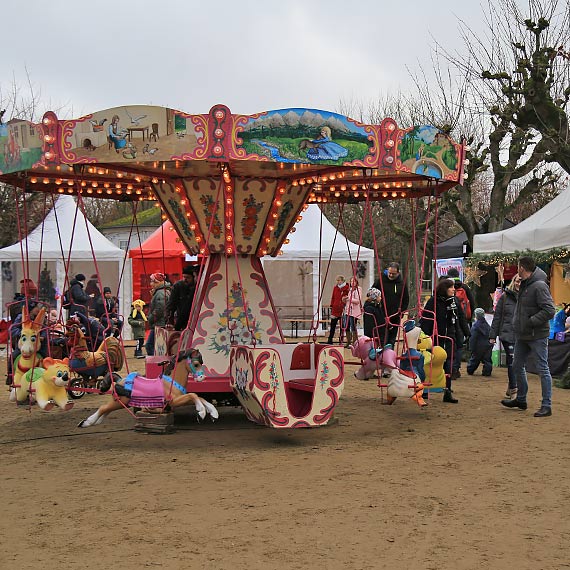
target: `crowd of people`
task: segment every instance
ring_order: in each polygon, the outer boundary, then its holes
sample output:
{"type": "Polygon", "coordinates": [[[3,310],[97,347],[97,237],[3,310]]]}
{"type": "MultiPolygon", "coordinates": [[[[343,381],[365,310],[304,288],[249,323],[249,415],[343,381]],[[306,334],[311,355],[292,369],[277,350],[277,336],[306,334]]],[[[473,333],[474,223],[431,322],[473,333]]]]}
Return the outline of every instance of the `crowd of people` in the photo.
{"type": "MultiPolygon", "coordinates": [[[[508,383],[502,405],[508,408],[527,409],[528,384],[526,370],[528,359],[532,358],[541,381],[541,404],[534,417],[546,417],[552,415],[552,380],[548,363],[548,340],[570,329],[570,304],[566,304],[556,313],[545,272],[537,266],[531,257],[523,256],[518,261],[517,272],[503,291],[497,303],[490,324],[483,308],[476,307],[473,293],[467,285],[461,281],[459,271],[453,267],[444,275],[439,277],[433,294],[419,311],[419,325],[423,332],[432,338],[434,345],[443,347],[448,355],[443,367],[447,378],[442,400],[447,403],[459,403],[452,390],[452,382],[461,376],[462,353],[468,345],[470,353],[466,368],[467,375],[472,376],[481,365],[481,376],[491,376],[493,368],[492,353],[495,343],[499,340],[506,356],[508,383]]],[[[348,284],[343,276],[339,275],[331,297],[331,321],[328,343],[332,345],[337,325],[341,322],[339,344],[343,342],[346,333],[346,349],[357,339],[359,322],[362,317],[364,335],[375,340],[379,347],[396,344],[402,319],[409,306],[409,294],[398,263],[392,261],[365,295],[354,276],[348,284]]]]}

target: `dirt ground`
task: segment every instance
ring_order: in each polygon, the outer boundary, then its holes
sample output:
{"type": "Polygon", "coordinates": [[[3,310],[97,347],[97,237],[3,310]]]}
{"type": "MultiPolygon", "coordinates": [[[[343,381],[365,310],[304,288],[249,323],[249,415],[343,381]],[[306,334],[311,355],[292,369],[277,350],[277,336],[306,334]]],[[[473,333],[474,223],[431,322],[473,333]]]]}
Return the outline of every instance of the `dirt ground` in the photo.
{"type": "MultiPolygon", "coordinates": [[[[495,369],[492,378],[462,376],[454,385],[459,405],[443,404],[438,394],[423,411],[410,401],[398,400],[394,406],[382,406],[375,381],[357,381],[348,367],[345,390],[332,425],[312,430],[274,430],[253,426],[238,409],[224,408],[217,424],[196,424],[193,407],[176,412],[177,433],[169,435],[147,435],[132,431],[133,419],[127,412],[118,412],[101,425],[84,431],[74,427],[106,397],[87,394],[70,412],[43,412],[9,404],[7,391],[0,401],[0,537],[0,567],[4,570],[53,570],[104,568],[224,569],[326,568],[330,570],[391,569],[570,569],[570,459],[569,432],[570,392],[554,388],[552,418],[533,419],[540,397],[539,380],[531,375],[528,412],[508,410],[498,404],[506,388],[506,369],[495,369]]],[[[132,360],[130,366],[141,369],[142,361],[132,360]]],[[[0,370],[4,378],[5,359],[1,359],[0,370]]]]}

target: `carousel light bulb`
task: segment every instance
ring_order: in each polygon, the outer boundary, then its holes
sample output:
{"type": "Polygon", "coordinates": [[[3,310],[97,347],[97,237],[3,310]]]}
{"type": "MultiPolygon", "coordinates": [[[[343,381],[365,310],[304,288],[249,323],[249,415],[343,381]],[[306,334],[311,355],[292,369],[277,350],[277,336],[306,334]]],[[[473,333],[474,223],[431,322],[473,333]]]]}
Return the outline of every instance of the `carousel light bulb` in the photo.
{"type": "Polygon", "coordinates": [[[226,241],[229,242],[233,241],[232,240],[232,236],[231,235],[227,235],[226,237],[226,241]]]}
{"type": "Polygon", "coordinates": [[[229,246],[226,250],[227,254],[231,254],[233,253],[233,249],[230,247],[229,246]]]}
{"type": "Polygon", "coordinates": [[[284,242],[284,244],[289,244],[290,242],[290,240],[289,239],[285,239],[284,242]]]}
{"type": "Polygon", "coordinates": [[[72,186],[74,185],[74,181],[72,180],[68,180],[67,182],[68,186],[72,186]]]}
{"type": "Polygon", "coordinates": [[[340,197],[340,192],[335,192],[334,194],[336,198],[340,197]]]}
{"type": "Polygon", "coordinates": [[[262,250],[262,254],[265,255],[267,255],[267,250],[262,250]]]}
{"type": "Polygon", "coordinates": [[[43,181],[44,184],[48,184],[50,183],[50,179],[48,178],[44,178],[43,181]]]}
{"type": "Polygon", "coordinates": [[[268,226],[268,230],[271,231],[273,231],[274,230],[274,226],[268,226]]]}
{"type": "Polygon", "coordinates": [[[105,183],[103,184],[104,188],[110,188],[110,184],[109,183],[105,183]]]}
{"type": "Polygon", "coordinates": [[[63,188],[59,188],[58,191],[60,193],[64,193],[65,191],[65,189],[63,188]]]}
{"type": "Polygon", "coordinates": [[[30,181],[30,182],[34,184],[37,183],[37,178],[33,177],[35,178],[31,178],[30,181]]]}
{"type": "Polygon", "coordinates": [[[397,197],[397,192],[392,192],[391,195],[393,198],[397,197]]]}
{"type": "Polygon", "coordinates": [[[120,183],[116,183],[118,184],[115,184],[115,188],[118,189],[122,188],[122,185],[120,183]]]}

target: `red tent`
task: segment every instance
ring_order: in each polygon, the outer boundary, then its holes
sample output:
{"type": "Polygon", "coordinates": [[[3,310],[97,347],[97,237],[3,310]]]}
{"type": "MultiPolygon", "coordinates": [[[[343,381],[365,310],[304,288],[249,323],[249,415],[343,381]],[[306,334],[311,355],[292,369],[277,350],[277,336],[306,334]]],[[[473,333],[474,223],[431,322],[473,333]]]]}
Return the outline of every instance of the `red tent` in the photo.
{"type": "Polygon", "coordinates": [[[138,247],[129,251],[129,255],[133,260],[132,264],[133,278],[133,299],[141,299],[148,303],[150,302],[150,274],[157,272],[164,273],[170,282],[174,283],[182,277],[182,269],[186,265],[185,260],[186,251],[184,246],[170,222],[166,221],[138,247]]]}

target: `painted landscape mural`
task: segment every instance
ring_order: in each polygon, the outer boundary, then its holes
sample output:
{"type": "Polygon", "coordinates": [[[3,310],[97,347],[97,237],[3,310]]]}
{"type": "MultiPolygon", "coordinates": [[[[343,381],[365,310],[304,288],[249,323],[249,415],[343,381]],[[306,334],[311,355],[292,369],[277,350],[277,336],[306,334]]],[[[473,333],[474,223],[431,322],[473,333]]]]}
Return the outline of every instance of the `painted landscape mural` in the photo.
{"type": "Polygon", "coordinates": [[[240,135],[243,149],[249,154],[255,154],[268,157],[276,161],[292,163],[313,163],[337,165],[363,159],[369,154],[372,144],[364,128],[352,123],[345,117],[331,112],[303,109],[286,109],[268,112],[257,118],[249,119],[240,135]]]}

